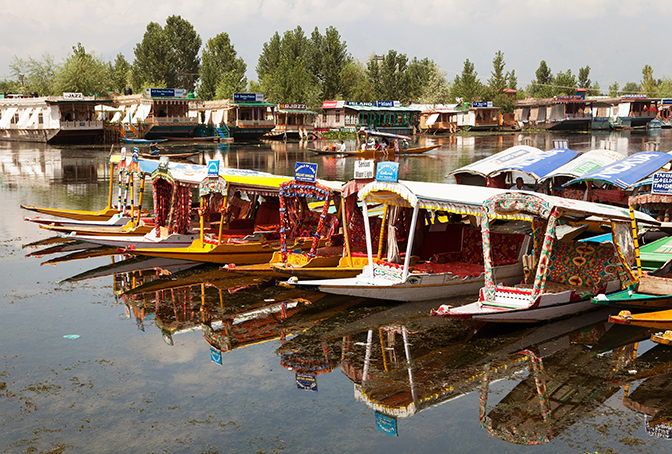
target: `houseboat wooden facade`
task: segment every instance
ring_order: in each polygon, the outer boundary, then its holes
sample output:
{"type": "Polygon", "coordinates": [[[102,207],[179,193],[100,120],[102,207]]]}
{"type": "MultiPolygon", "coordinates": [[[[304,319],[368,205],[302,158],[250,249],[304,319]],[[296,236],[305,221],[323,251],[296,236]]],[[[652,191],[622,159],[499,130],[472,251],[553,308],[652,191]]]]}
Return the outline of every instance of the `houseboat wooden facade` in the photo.
{"type": "Polygon", "coordinates": [[[442,105],[421,105],[413,104],[411,107],[422,109],[419,117],[419,126],[421,131],[434,134],[439,133],[453,133],[459,130],[457,117],[464,113],[455,109],[458,104],[442,105]]]}
{"type": "Polygon", "coordinates": [[[136,139],[144,139],[179,138],[192,136],[198,124],[195,118],[189,116],[189,102],[194,100],[187,97],[184,89],[151,89],[146,89],[144,93],[131,95],[121,95],[113,98],[114,104],[120,108],[120,112],[115,113],[110,122],[120,127],[121,137],[136,139]]]}
{"type": "Polygon", "coordinates": [[[316,123],[316,130],[327,130],[342,129],[354,131],[360,127],[390,133],[404,135],[413,134],[415,129],[419,126],[420,109],[413,107],[404,107],[397,101],[358,102],[342,101],[325,101],[322,105],[322,114],[317,116],[316,123]]]}
{"type": "Polygon", "coordinates": [[[96,119],[95,105],[100,104],[108,104],[110,100],[98,100],[94,97],[84,96],[80,93],[64,93],[60,96],[38,97],[27,97],[20,95],[5,95],[0,101],[0,140],[48,143],[52,144],[75,143],[93,143],[102,140],[104,129],[104,122],[96,119]]]}
{"type": "Polygon", "coordinates": [[[501,107],[494,107],[492,101],[483,101],[479,102],[473,102],[469,107],[464,109],[461,115],[457,116],[458,127],[463,130],[480,131],[488,131],[498,129],[502,122],[500,118],[501,107]]]}
{"type": "Polygon", "coordinates": [[[190,114],[199,124],[196,135],[201,136],[212,136],[222,139],[250,140],[260,138],[275,128],[274,115],[275,104],[264,102],[262,93],[235,93],[233,100],[193,101],[190,107],[190,114]]]}
{"type": "Polygon", "coordinates": [[[291,104],[278,104],[274,113],[275,127],[265,136],[272,138],[306,138],[313,134],[315,129],[315,117],[318,112],[307,110],[307,104],[293,103],[291,104]]]}
{"type": "Polygon", "coordinates": [[[522,129],[573,130],[590,130],[592,120],[591,101],[578,94],[566,96],[557,96],[553,98],[535,99],[529,99],[518,101],[514,111],[514,118],[519,124],[522,129]]]}

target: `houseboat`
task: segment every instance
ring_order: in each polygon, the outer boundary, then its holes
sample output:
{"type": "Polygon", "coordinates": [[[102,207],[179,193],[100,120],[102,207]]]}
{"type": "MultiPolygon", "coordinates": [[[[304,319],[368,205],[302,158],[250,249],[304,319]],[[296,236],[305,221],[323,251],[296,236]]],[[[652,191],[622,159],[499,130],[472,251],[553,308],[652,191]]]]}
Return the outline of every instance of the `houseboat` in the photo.
{"type": "Polygon", "coordinates": [[[316,123],[316,129],[321,130],[334,130],[334,129],[355,131],[358,126],[383,132],[402,135],[411,135],[419,126],[420,109],[413,107],[405,107],[398,101],[356,102],[348,101],[324,101],[322,105],[322,114],[317,116],[316,123]]]}
{"type": "Polygon", "coordinates": [[[308,110],[306,104],[296,103],[290,104],[278,104],[275,110],[275,126],[270,132],[265,135],[269,138],[307,138],[314,133],[316,112],[308,110]]]}
{"type": "Polygon", "coordinates": [[[655,119],[658,114],[657,103],[658,99],[652,99],[643,94],[635,94],[631,95],[624,95],[619,98],[616,98],[615,103],[618,107],[612,116],[611,121],[612,128],[617,129],[625,129],[641,127],[645,127],[650,121],[655,119]]]}
{"type": "Polygon", "coordinates": [[[462,114],[456,117],[459,129],[470,131],[491,131],[499,128],[501,124],[500,115],[501,107],[494,107],[492,101],[473,102],[470,106],[457,107],[458,110],[462,109],[462,114]]]}
{"type": "Polygon", "coordinates": [[[592,101],[585,99],[585,90],[578,89],[575,95],[557,96],[552,98],[536,99],[531,98],[524,100],[517,101],[514,113],[514,117],[522,129],[573,130],[590,130],[592,126],[592,113],[591,109],[592,101]]]}
{"type": "Polygon", "coordinates": [[[457,117],[463,114],[463,112],[455,109],[457,104],[442,105],[444,104],[430,105],[413,104],[411,107],[422,109],[419,118],[419,126],[421,131],[434,134],[439,133],[453,133],[459,130],[457,117]]]}
{"type": "Polygon", "coordinates": [[[248,140],[260,138],[275,128],[274,115],[275,104],[264,102],[262,93],[234,93],[233,100],[196,101],[191,103],[189,115],[196,119],[199,125],[196,132],[196,136],[215,136],[223,140],[228,139],[248,140]]]}
{"type": "Polygon", "coordinates": [[[113,99],[116,106],[124,110],[114,114],[111,123],[120,125],[121,138],[144,139],[152,140],[166,138],[184,138],[192,135],[198,124],[195,118],[189,116],[189,102],[193,100],[188,97],[185,89],[169,89],[147,88],[144,93],[117,96],[113,99]]]}
{"type": "Polygon", "coordinates": [[[97,104],[106,104],[111,101],[97,99],[93,96],[85,96],[81,93],[64,93],[60,96],[39,97],[35,92],[31,97],[15,94],[6,94],[0,100],[0,140],[50,143],[51,144],[76,143],[91,143],[103,140],[104,122],[97,120],[95,108],[97,104]]]}

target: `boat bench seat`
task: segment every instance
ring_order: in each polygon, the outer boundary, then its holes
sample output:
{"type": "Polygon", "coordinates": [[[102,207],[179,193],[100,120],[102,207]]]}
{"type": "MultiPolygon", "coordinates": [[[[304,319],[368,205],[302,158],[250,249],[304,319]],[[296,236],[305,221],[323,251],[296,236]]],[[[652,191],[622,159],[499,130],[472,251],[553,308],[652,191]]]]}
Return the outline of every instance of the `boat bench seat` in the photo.
{"type": "MultiPolygon", "coordinates": [[[[458,243],[460,249],[445,251],[434,251],[437,246],[441,247],[441,243],[432,236],[424,238],[423,251],[421,258],[428,257],[429,262],[436,263],[464,262],[483,265],[483,251],[481,230],[463,224],[457,224],[457,227],[461,227],[461,232],[451,232],[452,234],[461,236],[461,243],[458,243]]],[[[499,266],[518,263],[520,248],[524,239],[524,235],[498,232],[490,232],[493,266],[499,266]]]]}

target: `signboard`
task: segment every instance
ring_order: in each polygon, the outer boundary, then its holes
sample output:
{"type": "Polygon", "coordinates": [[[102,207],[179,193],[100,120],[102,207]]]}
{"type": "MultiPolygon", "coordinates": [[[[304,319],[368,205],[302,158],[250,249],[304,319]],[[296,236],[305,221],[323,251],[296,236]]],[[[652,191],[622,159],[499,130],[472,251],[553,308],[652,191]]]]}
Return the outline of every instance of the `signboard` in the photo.
{"type": "Polygon", "coordinates": [[[222,353],[218,350],[211,346],[210,351],[210,357],[212,362],[219,365],[223,365],[222,353]]]}
{"type": "Polygon", "coordinates": [[[376,181],[397,182],[398,178],[399,163],[393,162],[379,162],[377,166],[376,171],[375,177],[376,181]]]}
{"type": "Polygon", "coordinates": [[[374,179],[375,170],[375,160],[358,160],[355,162],[354,173],[354,179],[374,179]]]}
{"type": "Polygon", "coordinates": [[[472,105],[473,108],[484,108],[493,107],[492,101],[481,101],[479,102],[473,102],[472,105]]]}
{"type": "Polygon", "coordinates": [[[346,105],[350,106],[365,107],[374,107],[374,103],[370,102],[358,102],[348,101],[347,100],[346,105]]]}
{"type": "Polygon", "coordinates": [[[388,435],[394,436],[398,436],[397,425],[397,421],[396,419],[378,412],[375,412],[375,420],[376,428],[380,431],[388,435]]]}
{"type": "Polygon", "coordinates": [[[653,176],[652,193],[655,194],[668,195],[672,195],[672,172],[659,172],[652,175],[653,176]]]}
{"type": "Polygon", "coordinates": [[[64,92],[61,96],[65,99],[72,99],[70,100],[79,99],[83,99],[83,94],[81,93],[68,92],[64,92]]]}
{"type": "Polygon", "coordinates": [[[622,95],[621,98],[624,99],[647,99],[647,95],[643,94],[630,94],[628,95],[622,95]]]}
{"type": "Polygon", "coordinates": [[[296,373],[296,381],[297,389],[302,390],[309,391],[318,392],[316,376],[313,375],[296,373]]]}
{"type": "Polygon", "coordinates": [[[377,101],[376,103],[376,107],[389,107],[387,108],[400,107],[401,105],[402,104],[398,101],[377,101]]]}
{"type": "Polygon", "coordinates": [[[324,109],[335,108],[343,108],[345,104],[345,101],[324,101],[322,105],[323,110],[324,109]]]}
{"type": "Polygon", "coordinates": [[[161,156],[159,162],[159,168],[163,169],[167,169],[168,168],[169,158],[168,156],[161,156]]]}
{"type": "Polygon", "coordinates": [[[240,102],[263,102],[264,98],[263,93],[233,93],[233,103],[240,102]]]}
{"type": "Polygon", "coordinates": [[[316,178],[317,170],[317,163],[307,163],[297,162],[295,165],[294,179],[298,181],[309,182],[315,182],[316,178]]]}
{"type": "Polygon", "coordinates": [[[139,160],[139,148],[137,147],[133,147],[132,156],[132,162],[137,163],[139,160]]]}
{"type": "Polygon", "coordinates": [[[145,94],[153,98],[156,97],[168,97],[181,98],[185,97],[186,93],[185,89],[158,88],[157,88],[145,88],[145,94]]]}
{"type": "Polygon", "coordinates": [[[208,162],[207,170],[208,168],[208,176],[218,176],[219,174],[219,161],[217,160],[212,160],[208,162]]]}
{"type": "Polygon", "coordinates": [[[672,99],[663,99],[662,102],[663,105],[672,105],[672,99]]]}
{"type": "Polygon", "coordinates": [[[280,109],[295,110],[306,110],[307,107],[306,104],[292,103],[288,104],[278,104],[278,108],[280,109]]]}
{"type": "Polygon", "coordinates": [[[570,101],[575,100],[573,101],[582,100],[586,99],[583,96],[579,95],[561,95],[554,98],[557,100],[566,100],[570,101]]]}

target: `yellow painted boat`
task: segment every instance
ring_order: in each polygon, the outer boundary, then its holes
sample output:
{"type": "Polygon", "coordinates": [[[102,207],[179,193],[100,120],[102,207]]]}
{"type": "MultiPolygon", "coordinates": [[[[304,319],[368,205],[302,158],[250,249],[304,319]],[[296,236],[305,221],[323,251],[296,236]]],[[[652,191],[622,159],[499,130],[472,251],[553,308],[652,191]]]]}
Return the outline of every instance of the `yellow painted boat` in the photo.
{"type": "Polygon", "coordinates": [[[654,342],[665,345],[672,345],[672,331],[670,330],[665,330],[667,331],[663,332],[652,334],[651,339],[654,342]]]}
{"type": "Polygon", "coordinates": [[[61,226],[53,224],[39,225],[40,228],[64,234],[68,234],[96,236],[124,236],[133,235],[142,236],[150,232],[155,226],[142,224],[136,225],[134,221],[130,221],[126,225],[116,226],[75,226],[69,225],[61,226]]]}
{"type": "Polygon", "coordinates": [[[266,263],[244,266],[229,266],[228,270],[235,273],[248,274],[280,279],[285,279],[289,276],[295,276],[301,278],[338,278],[353,277],[361,273],[362,268],[367,264],[367,257],[354,257],[350,260],[346,257],[340,256],[326,257],[318,256],[310,258],[303,254],[292,253],[288,254],[288,263],[283,263],[280,252],[275,252],[270,261],[266,263]],[[299,257],[306,258],[300,262],[299,257]]]}
{"type": "Polygon", "coordinates": [[[629,311],[626,310],[620,311],[618,315],[609,317],[609,321],[612,323],[645,327],[649,328],[666,330],[672,328],[672,310],[668,310],[645,313],[637,314],[633,314],[629,311]]]}
{"type": "MultiPolygon", "coordinates": [[[[107,207],[98,211],[75,210],[39,207],[32,205],[20,205],[21,208],[26,210],[36,212],[45,215],[74,220],[83,221],[98,221],[105,220],[110,218],[119,212],[117,208],[107,207]]],[[[147,210],[143,210],[144,216],[148,215],[147,210]]]]}

